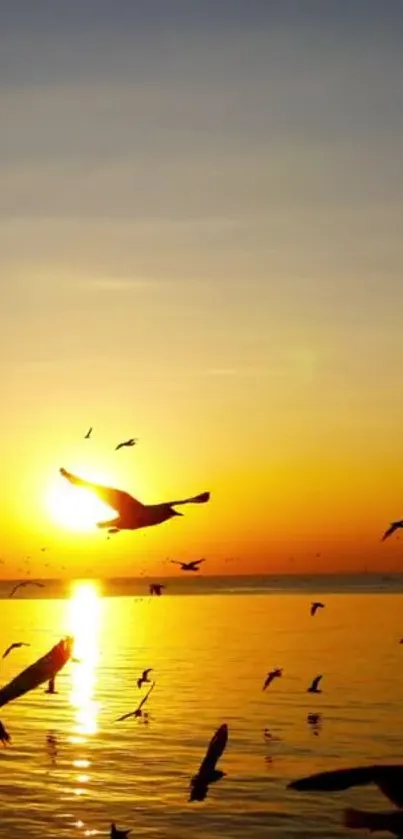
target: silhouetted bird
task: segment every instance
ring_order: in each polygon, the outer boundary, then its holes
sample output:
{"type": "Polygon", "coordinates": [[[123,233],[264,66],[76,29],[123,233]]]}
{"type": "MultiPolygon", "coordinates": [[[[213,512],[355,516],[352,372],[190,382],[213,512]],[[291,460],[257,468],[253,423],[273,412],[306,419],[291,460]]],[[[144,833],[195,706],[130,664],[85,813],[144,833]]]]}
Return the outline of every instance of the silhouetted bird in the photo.
{"type": "Polygon", "coordinates": [[[25,587],[29,585],[33,585],[40,588],[44,588],[45,587],[43,583],[37,582],[33,580],[25,580],[27,581],[22,581],[15,585],[11,592],[10,591],[9,597],[13,597],[13,596],[19,588],[25,587]]]}
{"type": "Polygon", "coordinates": [[[153,668],[149,668],[145,670],[144,670],[141,677],[137,680],[137,684],[138,688],[141,688],[142,684],[145,683],[150,683],[150,679],[148,677],[149,673],[152,672],[153,668]]]}
{"type": "Polygon", "coordinates": [[[110,528],[112,533],[121,530],[133,530],[159,524],[175,516],[183,515],[172,508],[176,506],[191,503],[206,503],[211,495],[207,492],[190,498],[153,505],[144,505],[125,492],[90,482],[71,474],[62,468],[60,472],[70,483],[94,492],[102,501],[118,513],[117,517],[110,520],[99,522],[97,526],[103,528],[110,528]]]}
{"type": "Polygon", "coordinates": [[[322,675],[318,675],[313,679],[312,683],[308,689],[307,688],[307,692],[314,693],[321,693],[322,691],[318,687],[319,684],[323,677],[322,675]]]}
{"type": "Polygon", "coordinates": [[[403,520],[397,520],[399,521],[392,522],[388,529],[387,529],[382,537],[381,541],[384,541],[389,537],[397,530],[401,528],[403,528],[403,520]]]}
{"type": "Polygon", "coordinates": [[[11,740],[11,738],[8,732],[1,721],[0,722],[0,741],[2,742],[4,746],[8,744],[11,740]]]}
{"type": "Polygon", "coordinates": [[[314,616],[318,610],[318,609],[323,608],[325,608],[325,604],[324,604],[320,602],[312,602],[310,612],[311,616],[314,616]]]}
{"type": "Polygon", "coordinates": [[[165,585],[156,583],[153,583],[149,585],[149,593],[152,595],[161,596],[163,591],[166,587],[165,585]]]}
{"type": "Polygon", "coordinates": [[[200,564],[206,561],[203,557],[202,559],[192,561],[187,563],[171,560],[171,563],[180,566],[182,571],[199,571],[200,564]]]}
{"type": "Polygon", "coordinates": [[[216,765],[223,753],[228,741],[228,726],[223,723],[215,733],[210,742],[205,756],[196,775],[191,780],[189,801],[202,801],[207,797],[209,785],[220,780],[226,773],[216,769],[216,765]]]}
{"type": "Polygon", "coordinates": [[[136,443],[137,442],[137,438],[131,438],[121,443],[120,443],[116,446],[115,451],[117,451],[122,448],[125,447],[133,447],[136,443]]]}
{"type": "Polygon", "coordinates": [[[117,719],[116,721],[123,721],[133,716],[137,718],[141,717],[143,713],[142,709],[144,705],[147,701],[155,685],[154,681],[147,693],[142,699],[140,703],[137,708],[133,711],[126,714],[117,719]]]}
{"type": "Polygon", "coordinates": [[[121,830],[117,829],[115,824],[113,822],[111,825],[110,835],[110,839],[124,839],[128,836],[131,831],[130,829],[128,830],[121,830]]]}
{"type": "Polygon", "coordinates": [[[50,694],[52,695],[57,694],[57,692],[55,688],[55,677],[52,677],[49,681],[47,687],[45,691],[46,694],[50,694]]]}
{"type": "Polygon", "coordinates": [[[319,773],[293,782],[288,785],[290,789],[302,791],[339,791],[348,789],[355,786],[365,786],[373,782],[385,796],[400,809],[400,811],[380,812],[369,812],[351,809],[345,810],[345,825],[352,828],[366,828],[372,832],[385,830],[397,836],[403,837],[403,773],[403,765],[371,765],[373,766],[357,767],[319,773]]]}
{"type": "Polygon", "coordinates": [[[84,439],[90,439],[93,429],[94,428],[90,427],[86,434],[84,439]]]}
{"type": "Polygon", "coordinates": [[[271,683],[275,678],[277,678],[281,677],[283,673],[283,669],[279,668],[275,668],[267,674],[262,690],[264,691],[271,683]]]}
{"type": "Polygon", "coordinates": [[[23,642],[15,642],[8,647],[3,654],[2,657],[4,659],[8,656],[11,651],[16,648],[20,648],[24,646],[26,647],[30,646],[30,644],[23,642]]]}

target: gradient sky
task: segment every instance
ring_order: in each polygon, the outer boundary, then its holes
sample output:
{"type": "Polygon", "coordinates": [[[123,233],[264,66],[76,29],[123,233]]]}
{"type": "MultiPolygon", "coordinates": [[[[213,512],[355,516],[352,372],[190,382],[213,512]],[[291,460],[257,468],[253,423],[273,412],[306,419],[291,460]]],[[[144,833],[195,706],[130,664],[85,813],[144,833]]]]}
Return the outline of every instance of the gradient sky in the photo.
{"type": "Polygon", "coordinates": [[[402,567],[397,538],[380,546],[379,538],[390,519],[403,517],[403,164],[403,4],[398,0],[272,0],[71,0],[67,3],[18,0],[0,3],[0,337],[2,432],[0,440],[2,575],[13,576],[29,554],[35,573],[82,573],[90,566],[105,574],[163,570],[162,558],[210,557],[206,572],[298,571],[402,567]],[[120,535],[108,542],[100,532],[76,533],[57,523],[48,503],[60,489],[59,466],[105,477],[145,501],[153,502],[211,489],[211,505],[186,509],[186,517],[147,531],[120,535]],[[118,441],[132,435],[141,438],[137,449],[112,452],[118,441]],[[89,425],[94,425],[94,440],[82,440],[89,425]],[[45,570],[40,545],[50,546],[45,570]]]}

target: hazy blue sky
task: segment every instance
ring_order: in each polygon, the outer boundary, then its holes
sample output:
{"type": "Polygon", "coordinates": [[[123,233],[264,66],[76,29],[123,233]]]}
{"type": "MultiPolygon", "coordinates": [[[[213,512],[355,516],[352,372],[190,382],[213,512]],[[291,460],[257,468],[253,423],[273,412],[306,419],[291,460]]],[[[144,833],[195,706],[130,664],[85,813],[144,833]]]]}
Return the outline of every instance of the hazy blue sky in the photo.
{"type": "MultiPolygon", "coordinates": [[[[142,436],[143,449],[133,459],[108,466],[117,481],[154,499],[164,491],[202,489],[213,479],[217,504],[202,516],[206,545],[221,554],[252,538],[254,556],[261,565],[274,550],[288,554],[301,536],[314,544],[318,532],[348,542],[373,523],[375,503],[380,503],[379,518],[399,514],[400,468],[395,456],[402,428],[403,182],[403,4],[398,0],[193,1],[155,0],[44,2],[15,1],[0,4],[0,332],[2,404],[7,405],[0,451],[2,477],[15,476],[4,504],[4,520],[16,514],[17,486],[41,496],[40,454],[46,475],[69,463],[70,441],[86,424],[102,425],[114,437],[124,431],[142,436]],[[261,525],[261,492],[274,513],[269,533],[261,525]],[[284,535],[284,522],[301,507],[294,534],[284,535]],[[361,499],[356,531],[351,512],[352,496],[361,499]],[[341,476],[349,471],[347,498],[341,476]]],[[[167,531],[143,544],[157,555],[167,531]]],[[[195,532],[183,526],[183,551],[195,532]]],[[[85,457],[74,450],[74,462],[86,466],[85,457]]],[[[41,526],[46,532],[46,512],[41,511],[41,526]]]]}

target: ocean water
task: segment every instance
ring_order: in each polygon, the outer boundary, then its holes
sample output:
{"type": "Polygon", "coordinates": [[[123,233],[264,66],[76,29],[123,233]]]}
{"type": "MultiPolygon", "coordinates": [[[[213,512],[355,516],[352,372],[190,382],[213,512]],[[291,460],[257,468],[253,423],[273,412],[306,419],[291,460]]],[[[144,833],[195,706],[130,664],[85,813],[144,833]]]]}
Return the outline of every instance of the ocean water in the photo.
{"type": "Polygon", "coordinates": [[[2,650],[15,640],[31,643],[0,661],[2,684],[46,651],[67,631],[75,634],[77,663],[69,663],[57,680],[58,695],[50,696],[41,688],[0,709],[0,717],[13,739],[9,747],[0,750],[0,838],[108,836],[110,821],[132,829],[134,837],[166,837],[170,839],[231,839],[253,837],[346,837],[341,815],[345,806],[385,808],[385,801],[376,789],[369,788],[328,795],[298,793],[286,790],[288,781],[319,770],[375,761],[402,762],[403,646],[398,644],[403,631],[403,595],[379,591],[334,593],[315,590],[262,592],[257,585],[241,591],[227,581],[228,592],[170,595],[168,587],[163,597],[102,596],[102,583],[77,583],[68,599],[29,599],[28,588],[19,599],[1,600],[0,642],[2,650]],[[223,721],[229,725],[229,742],[220,764],[228,776],[211,788],[205,803],[188,803],[189,780],[199,765],[211,735],[223,721]],[[152,667],[156,684],[148,702],[149,724],[131,719],[117,724],[117,717],[134,708],[143,692],[134,681],[145,667],[152,667]],[[283,676],[261,692],[266,671],[276,666],[285,668],[283,676]],[[323,693],[314,697],[305,691],[314,676],[323,673],[323,693]],[[327,606],[311,619],[309,612],[310,601],[318,596],[327,606]],[[321,714],[321,723],[316,729],[306,721],[309,713],[321,714]],[[265,742],[265,727],[279,740],[265,742]]]}

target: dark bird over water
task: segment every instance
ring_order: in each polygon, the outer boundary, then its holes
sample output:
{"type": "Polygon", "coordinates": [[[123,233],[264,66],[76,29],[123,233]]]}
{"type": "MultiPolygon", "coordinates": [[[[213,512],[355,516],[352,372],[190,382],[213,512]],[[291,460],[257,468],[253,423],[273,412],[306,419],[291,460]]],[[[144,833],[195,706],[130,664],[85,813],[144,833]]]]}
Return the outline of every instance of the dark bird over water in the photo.
{"type": "Polygon", "coordinates": [[[13,649],[20,648],[24,646],[26,647],[30,646],[30,644],[23,642],[14,642],[16,643],[11,644],[5,651],[2,656],[3,659],[6,658],[13,649]]]}
{"type": "Polygon", "coordinates": [[[116,446],[115,451],[117,451],[122,448],[125,447],[133,447],[136,443],[138,440],[138,438],[131,438],[121,443],[120,443],[116,446]]]}
{"type": "Polygon", "coordinates": [[[181,570],[186,571],[199,571],[200,564],[206,561],[203,557],[202,559],[192,561],[187,563],[171,560],[171,563],[180,566],[181,570]]]}
{"type": "Polygon", "coordinates": [[[137,718],[141,717],[143,713],[142,709],[144,705],[147,701],[155,685],[155,682],[153,682],[150,688],[141,701],[137,708],[133,711],[126,714],[122,716],[116,720],[117,722],[125,720],[133,716],[137,718]]]}
{"type": "Polygon", "coordinates": [[[159,524],[175,516],[183,515],[172,508],[176,506],[192,503],[206,503],[210,497],[209,491],[186,499],[172,501],[154,505],[145,505],[135,499],[126,492],[90,482],[76,476],[62,468],[60,471],[61,475],[74,485],[92,491],[106,504],[116,511],[118,515],[110,520],[100,522],[96,525],[101,528],[110,528],[113,533],[119,530],[133,530],[159,524]]]}
{"type": "Polygon", "coordinates": [[[314,616],[318,610],[318,609],[325,608],[325,604],[324,604],[320,602],[312,602],[311,605],[310,612],[311,616],[314,616]]]}
{"type": "Polygon", "coordinates": [[[152,672],[153,668],[149,668],[145,670],[144,670],[141,677],[137,680],[137,685],[139,689],[141,688],[143,683],[150,683],[150,679],[148,677],[149,673],[152,672]]]}
{"type": "Polygon", "coordinates": [[[397,520],[399,521],[392,522],[389,527],[385,532],[382,537],[381,541],[384,541],[389,537],[397,530],[403,528],[403,520],[397,520]]]}
{"type": "Polygon", "coordinates": [[[129,830],[121,830],[117,829],[115,824],[113,822],[111,825],[110,835],[110,839],[124,839],[128,836],[131,831],[129,830]]]}
{"type": "Polygon", "coordinates": [[[216,769],[216,765],[223,753],[227,744],[228,738],[228,726],[223,723],[215,733],[210,742],[205,756],[196,775],[191,780],[189,801],[202,801],[206,798],[210,784],[220,780],[226,773],[216,769]]]}
{"type": "Polygon", "coordinates": [[[166,586],[162,584],[157,583],[153,583],[149,585],[149,591],[150,595],[162,596],[162,591],[164,590],[166,586]]]}
{"type": "Polygon", "coordinates": [[[380,812],[369,812],[351,809],[345,810],[345,825],[354,829],[366,829],[372,831],[387,831],[399,837],[403,837],[403,765],[371,765],[373,766],[357,767],[319,773],[290,783],[288,788],[300,791],[323,791],[328,792],[345,790],[357,786],[364,786],[374,783],[387,798],[398,807],[400,811],[380,812]]]}
{"type": "Polygon", "coordinates": [[[275,678],[277,678],[281,677],[283,673],[283,669],[281,668],[275,668],[268,673],[263,686],[262,690],[264,691],[271,683],[275,678]]]}
{"type": "Polygon", "coordinates": [[[25,580],[27,581],[22,581],[16,584],[12,590],[9,595],[10,599],[16,593],[19,588],[25,587],[29,585],[32,585],[41,588],[45,588],[44,584],[33,580],[25,580]]]}
{"type": "Polygon", "coordinates": [[[318,686],[323,677],[322,675],[317,675],[313,680],[310,686],[307,690],[307,692],[314,693],[319,693],[323,692],[319,688],[318,686]]]}
{"type": "Polygon", "coordinates": [[[90,427],[85,436],[84,439],[90,439],[93,429],[94,428],[90,427]]]}

